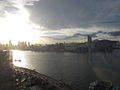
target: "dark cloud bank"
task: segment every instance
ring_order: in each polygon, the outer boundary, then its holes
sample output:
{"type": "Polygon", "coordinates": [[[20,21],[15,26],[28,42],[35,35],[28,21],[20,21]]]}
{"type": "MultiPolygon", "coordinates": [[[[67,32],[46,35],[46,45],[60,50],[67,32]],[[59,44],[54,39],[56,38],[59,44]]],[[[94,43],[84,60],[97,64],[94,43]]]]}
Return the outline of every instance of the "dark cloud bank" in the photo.
{"type": "Polygon", "coordinates": [[[86,28],[95,26],[98,27],[109,27],[120,28],[120,0],[41,0],[38,2],[36,2],[34,6],[26,6],[26,7],[31,13],[31,20],[35,22],[50,29],[55,29],[72,28],[86,28]]]}

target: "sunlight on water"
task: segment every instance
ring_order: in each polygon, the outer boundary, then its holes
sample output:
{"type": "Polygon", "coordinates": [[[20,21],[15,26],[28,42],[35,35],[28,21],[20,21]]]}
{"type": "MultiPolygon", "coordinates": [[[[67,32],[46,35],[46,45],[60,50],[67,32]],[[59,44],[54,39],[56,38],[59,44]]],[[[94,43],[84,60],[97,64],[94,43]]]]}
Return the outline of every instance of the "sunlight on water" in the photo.
{"type": "Polygon", "coordinates": [[[17,50],[13,50],[13,64],[16,66],[23,67],[27,64],[26,63],[24,52],[17,50]]]}

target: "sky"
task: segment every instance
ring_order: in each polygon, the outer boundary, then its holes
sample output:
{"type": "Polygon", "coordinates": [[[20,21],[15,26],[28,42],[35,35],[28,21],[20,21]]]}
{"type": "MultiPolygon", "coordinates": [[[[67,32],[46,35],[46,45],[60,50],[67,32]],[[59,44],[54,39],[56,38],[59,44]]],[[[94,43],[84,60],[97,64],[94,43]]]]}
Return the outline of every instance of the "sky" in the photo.
{"type": "Polygon", "coordinates": [[[17,42],[18,40],[22,41],[26,41],[44,43],[42,44],[46,43],[65,42],[63,41],[70,42],[82,41],[86,40],[86,35],[90,35],[95,39],[102,39],[119,40],[120,36],[120,0],[0,0],[0,37],[0,41],[4,40],[5,41],[11,40],[17,42]],[[8,33],[7,36],[4,34],[8,33]]]}

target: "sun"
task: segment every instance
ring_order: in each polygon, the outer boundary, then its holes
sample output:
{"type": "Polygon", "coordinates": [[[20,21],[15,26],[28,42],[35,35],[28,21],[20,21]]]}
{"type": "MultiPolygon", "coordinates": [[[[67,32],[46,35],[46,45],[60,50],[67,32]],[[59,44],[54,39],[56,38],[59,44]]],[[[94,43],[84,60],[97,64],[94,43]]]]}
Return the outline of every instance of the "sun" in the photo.
{"type": "Polygon", "coordinates": [[[6,12],[5,15],[7,15],[3,18],[0,18],[0,41],[4,42],[8,42],[10,39],[14,45],[15,44],[19,41],[24,41],[33,42],[37,42],[40,32],[34,28],[38,26],[36,25],[29,20],[29,17],[30,15],[27,10],[26,11],[23,7],[19,7],[19,12],[15,13],[10,13],[6,12]]]}

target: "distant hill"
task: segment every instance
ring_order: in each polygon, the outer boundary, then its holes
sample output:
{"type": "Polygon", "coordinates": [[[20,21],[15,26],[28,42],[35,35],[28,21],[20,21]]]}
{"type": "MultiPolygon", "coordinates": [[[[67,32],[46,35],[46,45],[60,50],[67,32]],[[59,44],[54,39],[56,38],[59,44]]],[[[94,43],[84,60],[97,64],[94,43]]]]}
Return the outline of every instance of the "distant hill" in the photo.
{"type": "Polygon", "coordinates": [[[117,41],[105,40],[95,40],[92,42],[93,48],[93,50],[96,51],[106,51],[111,52],[115,49],[117,45],[117,41]]]}

